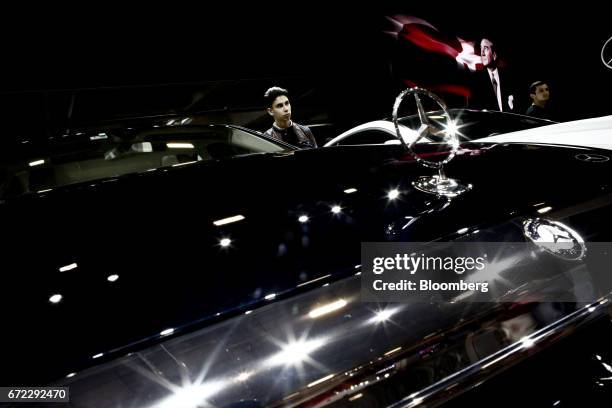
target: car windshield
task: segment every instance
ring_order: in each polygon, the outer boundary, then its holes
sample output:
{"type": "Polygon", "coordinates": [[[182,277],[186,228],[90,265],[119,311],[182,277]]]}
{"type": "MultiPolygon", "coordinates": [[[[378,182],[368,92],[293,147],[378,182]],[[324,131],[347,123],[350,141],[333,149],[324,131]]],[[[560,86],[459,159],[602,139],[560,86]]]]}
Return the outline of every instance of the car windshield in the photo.
{"type": "MultiPolygon", "coordinates": [[[[553,124],[556,123],[552,121],[521,115],[490,111],[450,110],[449,113],[455,124],[457,129],[457,134],[461,141],[465,141],[474,140],[496,135],[553,124]]],[[[421,125],[417,114],[399,119],[399,123],[411,129],[416,129],[421,125]]],[[[440,110],[436,112],[428,112],[428,116],[432,123],[440,128],[445,128],[446,122],[440,110]]]]}
{"type": "Polygon", "coordinates": [[[281,152],[290,148],[242,129],[226,126],[195,126],[185,127],[150,128],[138,131],[124,129],[104,132],[78,132],[74,134],[52,138],[44,143],[28,142],[22,143],[16,148],[5,148],[0,161],[0,197],[4,198],[21,195],[30,192],[45,192],[51,189],[65,185],[154,170],[162,167],[187,165],[194,162],[214,160],[251,154],[281,152]]]}

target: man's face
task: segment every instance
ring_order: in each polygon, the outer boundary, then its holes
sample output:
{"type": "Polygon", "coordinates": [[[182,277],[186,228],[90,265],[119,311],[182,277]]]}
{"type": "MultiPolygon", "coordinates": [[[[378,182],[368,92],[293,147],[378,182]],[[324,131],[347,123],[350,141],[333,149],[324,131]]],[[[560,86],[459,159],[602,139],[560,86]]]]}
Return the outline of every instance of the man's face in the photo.
{"type": "Polygon", "coordinates": [[[289,100],[286,96],[282,95],[275,98],[272,107],[268,108],[268,113],[273,117],[275,121],[279,123],[291,120],[291,106],[289,100]]]}
{"type": "Polygon", "coordinates": [[[549,88],[547,84],[543,84],[536,86],[535,93],[530,95],[532,98],[535,104],[545,104],[549,99],[549,88]]]}
{"type": "Polygon", "coordinates": [[[492,50],[493,44],[490,40],[484,38],[481,42],[480,46],[482,63],[483,63],[484,67],[494,67],[497,57],[496,53],[492,50]]]}

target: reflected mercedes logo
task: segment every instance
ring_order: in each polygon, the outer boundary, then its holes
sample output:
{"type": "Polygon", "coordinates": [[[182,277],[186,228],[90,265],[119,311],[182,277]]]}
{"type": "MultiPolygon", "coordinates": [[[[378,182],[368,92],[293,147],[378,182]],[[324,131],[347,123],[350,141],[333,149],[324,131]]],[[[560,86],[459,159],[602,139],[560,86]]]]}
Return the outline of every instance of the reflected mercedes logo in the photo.
{"type": "Polygon", "coordinates": [[[603,63],[607,68],[612,69],[612,37],[610,37],[603,46],[601,52],[601,59],[603,63]]]}
{"type": "Polygon", "coordinates": [[[538,246],[548,252],[560,258],[567,260],[581,260],[586,255],[587,249],[583,239],[578,233],[562,223],[544,219],[537,218],[533,219],[529,219],[523,223],[523,228],[525,236],[538,246]]]}
{"type": "Polygon", "coordinates": [[[589,162],[597,163],[606,162],[610,160],[609,157],[603,155],[595,154],[590,154],[584,153],[586,154],[579,154],[575,156],[575,158],[582,161],[589,162]]]}

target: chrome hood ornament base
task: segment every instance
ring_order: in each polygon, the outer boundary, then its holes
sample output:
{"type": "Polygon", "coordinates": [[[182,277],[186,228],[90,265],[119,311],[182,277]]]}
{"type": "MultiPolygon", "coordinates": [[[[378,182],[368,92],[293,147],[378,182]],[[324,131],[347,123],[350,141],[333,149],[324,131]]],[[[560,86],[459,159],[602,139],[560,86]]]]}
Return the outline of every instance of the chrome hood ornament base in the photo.
{"type": "Polygon", "coordinates": [[[395,128],[397,137],[405,148],[415,159],[419,163],[426,167],[433,168],[438,170],[438,175],[432,176],[422,176],[416,181],[412,183],[415,188],[420,191],[441,196],[450,197],[455,197],[471,189],[472,185],[468,184],[464,184],[457,180],[447,177],[444,172],[443,166],[452,160],[456,154],[459,147],[459,141],[454,129],[454,125],[447,110],[444,102],[435,94],[427,90],[419,88],[409,88],[400,93],[395,101],[393,109],[392,118],[395,128]],[[444,160],[437,162],[426,160],[415,153],[414,149],[415,145],[422,139],[432,134],[432,126],[421,102],[419,95],[424,95],[434,100],[442,109],[444,118],[446,121],[445,140],[451,148],[449,154],[444,160]],[[417,137],[408,145],[401,133],[398,121],[398,114],[399,108],[405,97],[410,94],[414,96],[418,112],[419,119],[421,124],[417,131],[417,137]]]}
{"type": "Polygon", "coordinates": [[[465,185],[462,184],[455,179],[447,178],[441,168],[439,174],[440,175],[430,176],[422,176],[416,181],[412,182],[413,187],[420,191],[452,198],[457,196],[471,189],[472,185],[471,184],[465,185]]]}

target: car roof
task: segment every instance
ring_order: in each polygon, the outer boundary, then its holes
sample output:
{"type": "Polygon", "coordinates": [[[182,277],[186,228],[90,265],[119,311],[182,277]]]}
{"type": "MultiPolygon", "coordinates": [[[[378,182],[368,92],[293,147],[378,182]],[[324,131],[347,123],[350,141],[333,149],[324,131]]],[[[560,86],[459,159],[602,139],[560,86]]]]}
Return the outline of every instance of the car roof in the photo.
{"type": "MultiPolygon", "coordinates": [[[[376,120],[359,125],[355,127],[344,132],[326,143],[325,143],[324,147],[334,145],[334,144],[355,133],[365,130],[378,130],[383,131],[394,135],[396,134],[394,123],[388,120],[376,120]]],[[[414,132],[413,130],[406,127],[400,124],[401,128],[407,132],[414,132]]]]}
{"type": "Polygon", "coordinates": [[[524,130],[492,136],[478,140],[479,142],[504,143],[540,143],[579,146],[591,147],[612,150],[612,115],[603,117],[580,120],[556,124],[548,126],[524,130]]]}
{"type": "MultiPolygon", "coordinates": [[[[556,122],[545,119],[537,118],[514,113],[494,111],[455,108],[447,110],[452,116],[459,118],[464,115],[483,115],[487,118],[495,117],[514,118],[518,121],[530,121],[537,122],[539,126],[555,124],[556,122]]],[[[346,131],[329,141],[323,146],[330,146],[335,144],[347,137],[359,132],[366,130],[380,130],[395,135],[396,133],[394,125],[391,118],[387,118],[380,120],[370,121],[352,128],[346,131]]],[[[406,126],[402,126],[401,121],[406,120],[411,120],[417,116],[415,115],[400,118],[400,124],[402,131],[411,132],[415,131],[406,126]]],[[[432,111],[427,114],[436,114],[442,111],[432,111]]]]}

